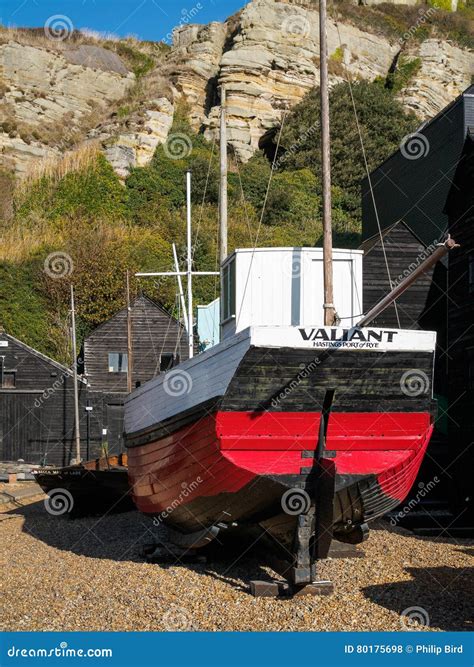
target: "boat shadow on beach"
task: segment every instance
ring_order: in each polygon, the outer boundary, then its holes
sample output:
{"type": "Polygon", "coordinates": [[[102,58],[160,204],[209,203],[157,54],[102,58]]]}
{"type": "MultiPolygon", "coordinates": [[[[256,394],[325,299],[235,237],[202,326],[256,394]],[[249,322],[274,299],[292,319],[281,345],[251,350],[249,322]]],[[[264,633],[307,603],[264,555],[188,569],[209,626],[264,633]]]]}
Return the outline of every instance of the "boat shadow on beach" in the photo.
{"type": "Polygon", "coordinates": [[[474,627],[474,567],[452,567],[439,565],[432,567],[408,567],[404,570],[411,578],[405,581],[396,581],[392,583],[367,586],[362,589],[363,594],[374,603],[396,612],[401,615],[401,629],[420,629],[416,623],[427,628],[438,629],[445,631],[472,631],[474,627]],[[410,619],[415,621],[414,625],[410,625],[410,619]]]}
{"type": "MultiPolygon", "coordinates": [[[[135,511],[71,518],[67,515],[53,516],[46,510],[43,500],[9,510],[7,516],[21,516],[24,521],[22,530],[32,537],[58,550],[92,558],[113,560],[119,562],[144,562],[143,552],[144,546],[154,543],[162,545],[166,552],[167,544],[171,552],[173,548],[167,540],[167,529],[162,525],[155,525],[152,518],[135,511]]],[[[194,561],[187,558],[171,557],[169,562],[163,562],[158,565],[164,569],[179,566],[187,567],[199,574],[205,574],[239,589],[248,591],[248,580],[253,579],[266,580],[270,581],[272,577],[257,548],[253,548],[252,542],[247,539],[239,543],[219,543],[217,551],[215,548],[202,550],[207,558],[206,562],[194,561]]]]}
{"type": "MultiPolygon", "coordinates": [[[[53,516],[46,510],[43,500],[10,510],[6,515],[23,517],[23,531],[32,537],[58,550],[92,558],[112,560],[118,562],[144,563],[143,550],[146,544],[159,543],[166,548],[168,544],[166,527],[154,523],[152,518],[135,511],[71,519],[67,516],[53,516]]],[[[410,567],[404,569],[411,579],[367,586],[361,589],[363,594],[374,603],[401,614],[408,609],[420,607],[428,614],[430,627],[453,631],[473,629],[474,567],[458,568],[439,565],[431,567],[410,567]]],[[[207,562],[194,562],[187,559],[171,558],[169,563],[159,563],[159,567],[167,569],[179,566],[229,585],[240,591],[248,592],[250,579],[269,581],[275,576],[254,540],[248,538],[225,543],[213,543],[213,547],[203,552],[207,557],[207,562]]],[[[473,547],[470,542],[457,544],[457,550],[473,556],[473,547]]],[[[337,576],[334,581],[337,588],[337,576]]]]}

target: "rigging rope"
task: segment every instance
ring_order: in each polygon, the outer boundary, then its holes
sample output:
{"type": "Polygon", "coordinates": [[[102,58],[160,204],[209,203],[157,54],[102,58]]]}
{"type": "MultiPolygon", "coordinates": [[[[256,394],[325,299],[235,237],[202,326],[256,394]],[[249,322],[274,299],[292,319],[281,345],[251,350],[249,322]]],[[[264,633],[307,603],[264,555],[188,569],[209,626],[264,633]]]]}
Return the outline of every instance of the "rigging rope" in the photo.
{"type": "Polygon", "coordinates": [[[250,243],[253,244],[253,239],[247,207],[247,203],[243,186],[239,165],[238,158],[235,162],[237,169],[241,194],[242,199],[244,203],[245,216],[249,233],[250,243]]]}
{"type": "Polygon", "coordinates": [[[208,186],[214,153],[216,139],[214,135],[211,148],[211,154],[209,160],[207,173],[206,178],[205,185],[202,198],[200,210],[200,214],[198,220],[193,247],[191,253],[193,261],[198,238],[199,234],[200,227],[202,220],[204,207],[208,186]]]}
{"type": "MultiPolygon", "coordinates": [[[[350,74],[343,58],[343,65],[346,76],[346,80],[348,85],[358,133],[366,172],[368,181],[380,239],[386,268],[389,281],[390,291],[393,287],[389,265],[381,227],[379,215],[374,192],[363,139],[356,106],[350,74]]],[[[337,10],[333,0],[332,3],[333,15],[338,35],[341,50],[343,46],[339,25],[337,10]]],[[[397,319],[398,327],[401,328],[400,320],[396,300],[393,302],[397,319]]]]}

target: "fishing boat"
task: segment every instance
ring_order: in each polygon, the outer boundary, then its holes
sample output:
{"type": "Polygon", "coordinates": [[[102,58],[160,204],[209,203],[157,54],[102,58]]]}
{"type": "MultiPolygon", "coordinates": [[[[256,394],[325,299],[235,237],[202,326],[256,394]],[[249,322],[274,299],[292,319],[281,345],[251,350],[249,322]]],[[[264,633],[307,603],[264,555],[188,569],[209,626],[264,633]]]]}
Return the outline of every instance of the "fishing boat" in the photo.
{"type": "MultiPolygon", "coordinates": [[[[367,538],[369,523],[399,505],[406,497],[416,477],[432,433],[435,415],[432,387],[436,334],[428,331],[372,328],[373,319],[455,244],[450,239],[368,313],[362,315],[362,252],[332,248],[325,0],[320,1],[323,195],[324,248],[242,248],[227,256],[225,98],[223,89],[221,109],[221,183],[220,204],[221,342],[130,393],[125,406],[125,434],[132,494],[137,509],[168,525],[177,544],[197,548],[226,532],[257,528],[291,557],[293,583],[304,585],[314,580],[314,561],[327,555],[331,539],[355,544],[367,538]]],[[[190,242],[190,174],[188,174],[188,265],[186,273],[188,288],[188,333],[192,355],[192,273],[190,242]]]]}
{"type": "Polygon", "coordinates": [[[62,515],[67,514],[73,517],[114,512],[129,511],[135,509],[129,493],[127,458],[126,453],[115,456],[104,457],[69,466],[60,467],[50,466],[44,466],[33,470],[35,480],[48,496],[48,509],[52,515],[62,515]]]}

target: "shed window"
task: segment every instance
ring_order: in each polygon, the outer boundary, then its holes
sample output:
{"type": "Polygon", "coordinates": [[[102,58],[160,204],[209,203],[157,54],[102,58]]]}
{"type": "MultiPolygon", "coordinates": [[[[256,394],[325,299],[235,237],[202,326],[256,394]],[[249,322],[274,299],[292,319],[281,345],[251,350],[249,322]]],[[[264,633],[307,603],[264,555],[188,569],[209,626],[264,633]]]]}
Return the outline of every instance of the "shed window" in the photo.
{"type": "Polygon", "coordinates": [[[231,260],[223,269],[223,282],[222,286],[223,294],[223,307],[222,314],[223,322],[235,316],[235,260],[231,260]]]}
{"type": "Polygon", "coordinates": [[[16,371],[9,371],[5,370],[5,357],[0,356],[0,388],[15,388],[16,384],[16,371]]]}
{"type": "Polygon", "coordinates": [[[127,353],[108,353],[108,369],[110,373],[126,373],[128,370],[128,357],[127,353]]]}
{"type": "Polygon", "coordinates": [[[160,359],[160,372],[165,372],[169,370],[173,367],[174,363],[174,356],[173,354],[165,353],[166,354],[161,354],[160,359]]]}
{"type": "Polygon", "coordinates": [[[16,373],[13,371],[4,371],[3,376],[2,388],[15,388],[16,386],[16,373]]]}
{"type": "Polygon", "coordinates": [[[469,294],[470,294],[474,293],[474,253],[472,252],[471,252],[468,257],[468,284],[469,294]]]}

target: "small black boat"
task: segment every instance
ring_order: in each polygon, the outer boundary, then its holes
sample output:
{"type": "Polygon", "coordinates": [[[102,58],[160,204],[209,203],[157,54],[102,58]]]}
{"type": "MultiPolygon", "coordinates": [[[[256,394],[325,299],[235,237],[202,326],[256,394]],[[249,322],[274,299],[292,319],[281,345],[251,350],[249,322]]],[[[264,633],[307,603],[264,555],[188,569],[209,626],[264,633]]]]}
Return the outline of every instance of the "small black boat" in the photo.
{"type": "Polygon", "coordinates": [[[80,464],[63,467],[41,467],[33,471],[36,481],[49,497],[46,503],[48,511],[53,515],[58,515],[68,514],[72,517],[129,511],[135,508],[129,494],[127,456],[123,454],[119,456],[98,459],[80,464]]]}

